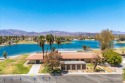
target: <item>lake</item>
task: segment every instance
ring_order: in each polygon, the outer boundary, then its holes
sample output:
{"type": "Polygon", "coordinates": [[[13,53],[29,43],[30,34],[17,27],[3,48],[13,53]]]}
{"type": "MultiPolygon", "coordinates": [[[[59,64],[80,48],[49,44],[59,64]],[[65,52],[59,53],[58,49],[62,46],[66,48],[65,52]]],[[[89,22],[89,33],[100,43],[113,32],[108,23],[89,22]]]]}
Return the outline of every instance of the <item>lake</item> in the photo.
{"type": "MultiPolygon", "coordinates": [[[[27,53],[38,52],[42,50],[40,46],[37,44],[15,44],[17,45],[13,45],[0,47],[0,57],[2,57],[3,51],[6,51],[8,54],[8,56],[16,55],[23,54],[27,53]]],[[[99,49],[99,42],[94,40],[74,40],[70,43],[66,44],[61,44],[59,48],[60,51],[73,51],[82,50],[82,46],[85,45],[90,46],[90,48],[95,49],[99,49]]],[[[125,44],[117,44],[119,43],[113,45],[115,46],[113,47],[117,48],[121,47],[125,47],[125,44]]],[[[48,44],[45,44],[45,50],[49,49],[47,50],[51,49],[50,48],[48,44]]],[[[53,44],[52,46],[57,48],[55,49],[58,49],[58,45],[56,44],[53,44]]]]}

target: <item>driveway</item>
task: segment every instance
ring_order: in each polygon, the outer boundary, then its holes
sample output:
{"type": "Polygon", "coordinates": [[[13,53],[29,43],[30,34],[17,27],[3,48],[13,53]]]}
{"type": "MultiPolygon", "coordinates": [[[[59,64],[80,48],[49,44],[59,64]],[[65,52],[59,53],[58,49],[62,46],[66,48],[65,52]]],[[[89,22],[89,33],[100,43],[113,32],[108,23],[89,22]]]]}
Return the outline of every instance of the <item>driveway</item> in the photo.
{"type": "Polygon", "coordinates": [[[33,64],[33,65],[30,70],[28,74],[38,74],[41,64],[33,64]]]}

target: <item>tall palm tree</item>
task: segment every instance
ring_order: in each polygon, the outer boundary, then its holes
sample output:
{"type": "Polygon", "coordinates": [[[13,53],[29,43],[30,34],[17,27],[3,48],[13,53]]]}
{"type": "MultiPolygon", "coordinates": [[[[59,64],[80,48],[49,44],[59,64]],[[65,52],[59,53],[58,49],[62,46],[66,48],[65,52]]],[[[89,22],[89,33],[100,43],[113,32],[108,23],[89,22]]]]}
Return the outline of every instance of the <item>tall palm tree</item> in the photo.
{"type": "Polygon", "coordinates": [[[45,41],[45,37],[41,35],[41,36],[38,37],[39,44],[42,49],[43,55],[43,60],[44,58],[44,47],[45,41]]]}
{"type": "Polygon", "coordinates": [[[61,43],[61,38],[59,36],[57,39],[56,37],[56,42],[58,45],[58,50],[61,43]]]}
{"type": "Polygon", "coordinates": [[[50,49],[52,52],[52,45],[54,41],[54,37],[51,33],[50,35],[47,35],[46,38],[47,41],[50,45],[50,49]]]}

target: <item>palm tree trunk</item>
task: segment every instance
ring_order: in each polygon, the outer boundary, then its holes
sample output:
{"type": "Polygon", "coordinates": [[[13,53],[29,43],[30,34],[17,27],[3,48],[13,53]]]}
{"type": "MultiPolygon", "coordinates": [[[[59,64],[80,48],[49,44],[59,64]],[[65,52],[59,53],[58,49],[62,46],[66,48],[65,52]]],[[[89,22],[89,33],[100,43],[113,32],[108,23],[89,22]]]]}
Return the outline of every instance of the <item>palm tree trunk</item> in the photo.
{"type": "Polygon", "coordinates": [[[46,54],[47,56],[48,48],[47,46],[46,54]]]}
{"type": "Polygon", "coordinates": [[[44,61],[44,46],[42,46],[43,58],[44,61]]]}
{"type": "Polygon", "coordinates": [[[44,59],[44,50],[42,50],[43,52],[43,61],[44,59]]]}
{"type": "Polygon", "coordinates": [[[58,50],[59,48],[59,43],[58,45],[58,50]]]}
{"type": "Polygon", "coordinates": [[[50,49],[52,53],[52,44],[50,42],[50,49]]]}

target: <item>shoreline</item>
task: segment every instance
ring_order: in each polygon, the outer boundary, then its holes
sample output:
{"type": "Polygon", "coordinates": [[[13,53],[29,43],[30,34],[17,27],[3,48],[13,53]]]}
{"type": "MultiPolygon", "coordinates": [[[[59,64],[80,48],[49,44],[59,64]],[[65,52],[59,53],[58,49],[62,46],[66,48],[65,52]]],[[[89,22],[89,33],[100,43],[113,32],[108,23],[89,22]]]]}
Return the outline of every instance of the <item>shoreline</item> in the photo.
{"type": "Polygon", "coordinates": [[[118,41],[115,43],[120,44],[125,44],[125,41],[118,41]]]}
{"type": "MultiPolygon", "coordinates": [[[[29,52],[31,53],[26,53],[16,54],[8,56],[8,58],[12,59],[15,58],[20,57],[18,56],[29,55],[36,53],[38,52],[29,52]]],[[[81,51],[83,52],[83,50],[59,50],[59,52],[73,52],[73,53],[81,51]]],[[[3,57],[4,56],[0,57],[0,59],[1,59],[5,58],[3,57]]],[[[95,50],[101,50],[99,49],[92,49],[95,50]]],[[[90,52],[92,51],[87,51],[90,52]]],[[[40,50],[40,52],[41,52],[41,51],[40,50]]]]}
{"type": "MultiPolygon", "coordinates": [[[[32,53],[28,53],[16,54],[8,56],[7,58],[11,59],[16,58],[20,56],[26,55],[34,53],[37,53],[35,52],[30,52],[32,53]]],[[[0,59],[5,58],[3,57],[4,56],[0,57],[0,59]]]]}
{"type": "MultiPolygon", "coordinates": [[[[59,52],[80,52],[84,50],[81,49],[60,49],[59,52]]],[[[15,57],[21,56],[27,54],[37,53],[37,51],[35,52],[23,53],[11,55],[7,57],[11,58],[12,56],[12,58],[15,57]]],[[[92,51],[96,51],[100,50],[100,48],[92,48],[92,51]]],[[[116,50],[125,49],[125,47],[121,47],[119,48],[113,48],[116,50]]],[[[0,59],[5,57],[1,56],[0,59]]],[[[38,52],[39,52],[39,51],[38,50],[38,52]]],[[[41,52],[41,51],[40,50],[40,52],[41,52]]]]}
{"type": "MultiPolygon", "coordinates": [[[[82,49],[60,49],[57,51],[62,52],[82,52],[84,50],[82,49]]],[[[12,58],[20,56],[27,54],[37,53],[38,52],[42,52],[40,51],[35,51],[33,52],[21,53],[17,54],[13,54],[8,56],[10,58],[12,58]]],[[[115,47],[114,50],[118,50],[125,49],[125,47],[115,47]]],[[[96,51],[100,50],[100,48],[91,48],[92,51],[96,51]]],[[[0,59],[4,58],[1,54],[0,59]]],[[[18,44],[11,44],[14,45],[20,45],[18,44]]],[[[0,46],[1,48],[1,44],[0,46]]],[[[5,45],[4,44],[4,46],[5,46],[5,45]]],[[[7,46],[8,46],[8,45],[7,44],[7,46]]]]}
{"type": "MultiPolygon", "coordinates": [[[[32,54],[35,53],[40,52],[42,51],[38,51],[34,52],[24,53],[16,54],[8,56],[8,58],[14,58],[19,56],[32,54]]],[[[72,50],[64,49],[60,49],[59,52],[83,52],[83,50],[81,49],[76,50],[74,49],[75,50],[70,49],[72,50]]],[[[92,49],[91,53],[93,51],[97,51],[101,49],[98,48],[93,48],[95,49],[92,49]]],[[[113,49],[118,50],[122,49],[124,48],[115,48],[113,49]]],[[[0,59],[4,58],[5,57],[1,56],[0,59]]]]}

